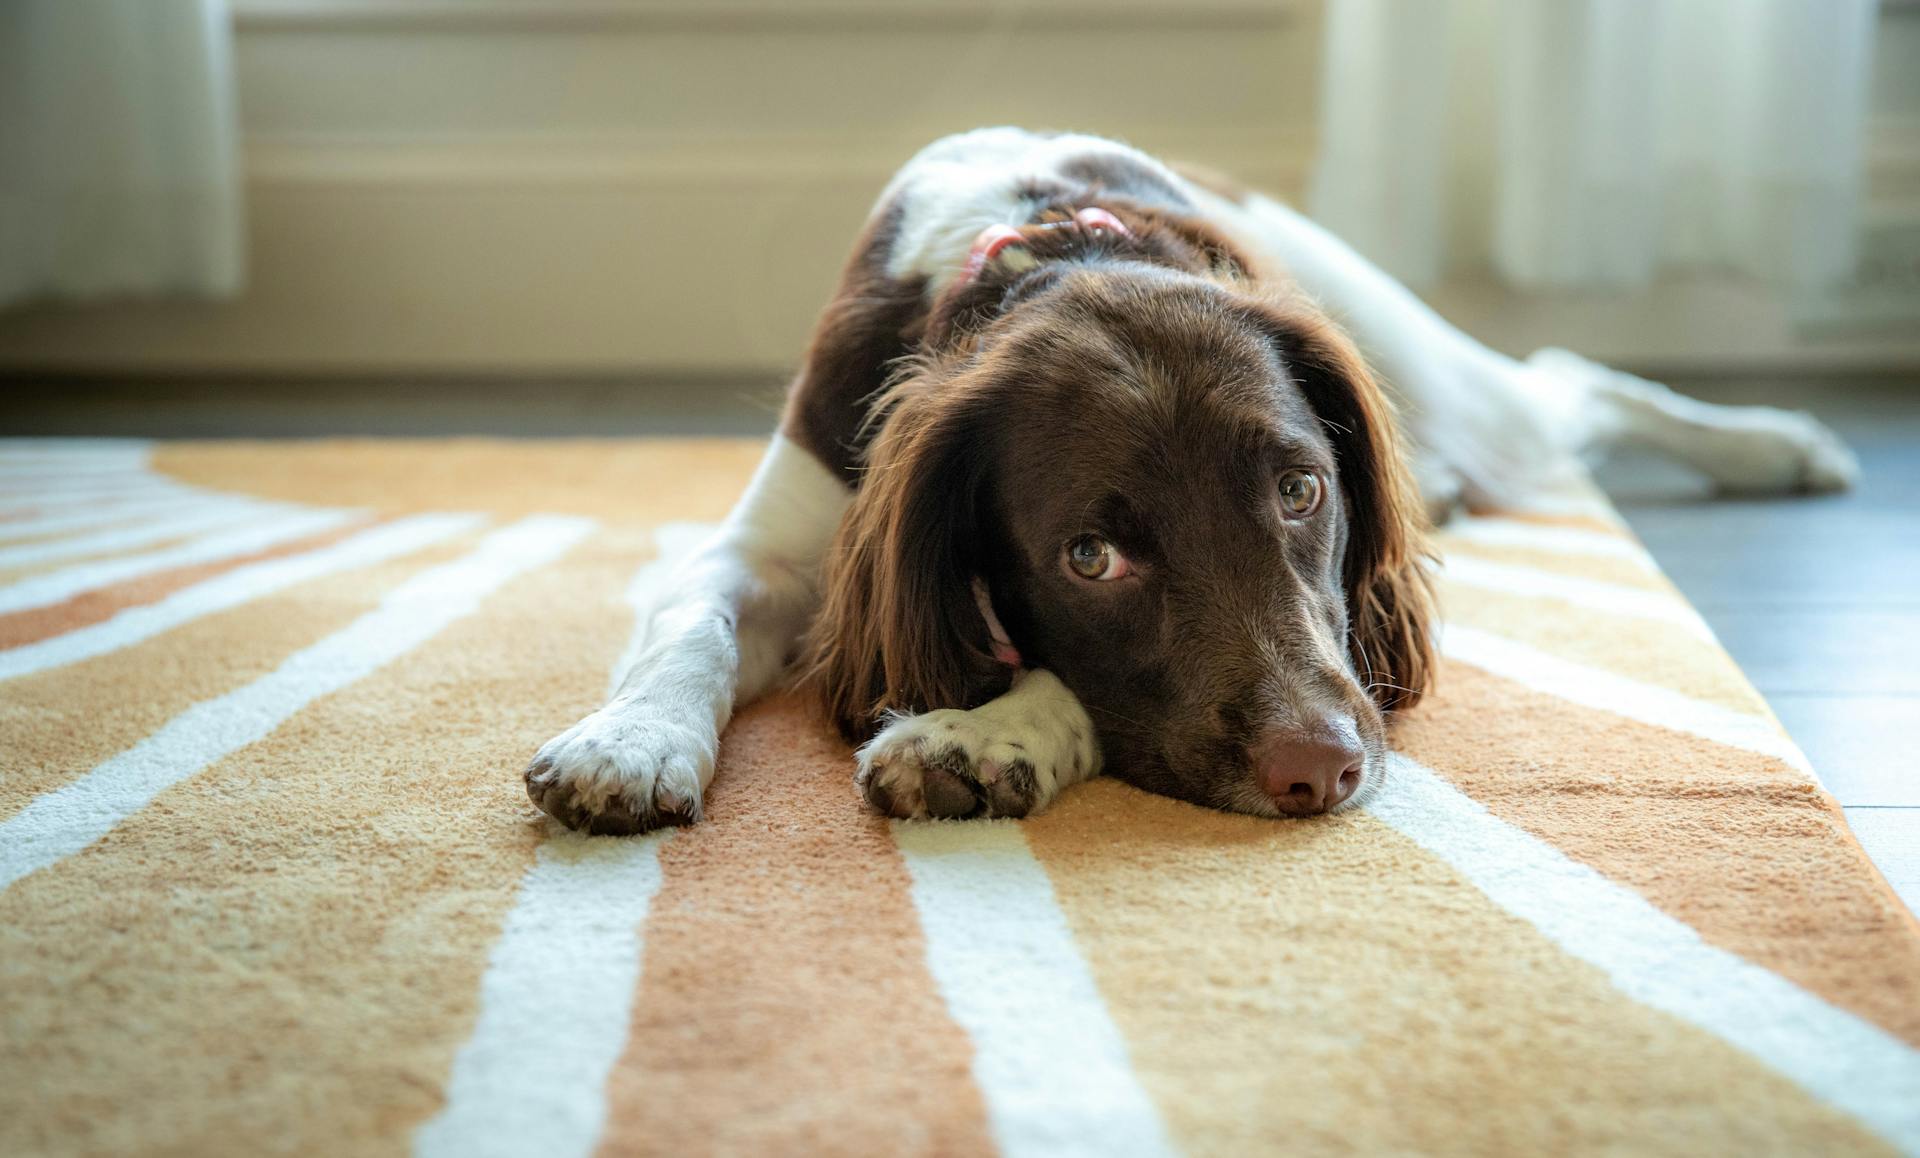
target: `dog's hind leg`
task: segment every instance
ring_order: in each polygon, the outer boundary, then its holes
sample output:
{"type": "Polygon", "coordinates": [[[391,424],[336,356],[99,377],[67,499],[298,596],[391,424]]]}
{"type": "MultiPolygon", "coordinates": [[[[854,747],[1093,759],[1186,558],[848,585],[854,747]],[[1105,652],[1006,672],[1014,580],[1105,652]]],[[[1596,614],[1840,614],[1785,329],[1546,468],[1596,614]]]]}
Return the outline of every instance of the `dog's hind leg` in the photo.
{"type": "Polygon", "coordinates": [[[697,821],[715,765],[720,735],[738,702],[751,701],[775,684],[818,602],[820,561],[852,493],[842,478],[797,444],[776,435],[745,493],[720,528],[681,564],[642,618],[637,653],[611,701],[540,748],[525,774],[529,795],[541,808],[572,828],[597,833],[632,833],[661,825],[697,821]]]}
{"type": "Polygon", "coordinates": [[[1617,371],[1564,350],[1548,348],[1529,356],[1528,366],[1584,396],[1587,426],[1584,450],[1602,451],[1619,446],[1640,446],[1655,450],[1704,473],[1724,491],[1742,493],[1828,492],[1848,489],[1859,475],[1855,458],[1839,437],[1810,414],[1767,407],[1717,405],[1686,397],[1660,384],[1617,371]]]}

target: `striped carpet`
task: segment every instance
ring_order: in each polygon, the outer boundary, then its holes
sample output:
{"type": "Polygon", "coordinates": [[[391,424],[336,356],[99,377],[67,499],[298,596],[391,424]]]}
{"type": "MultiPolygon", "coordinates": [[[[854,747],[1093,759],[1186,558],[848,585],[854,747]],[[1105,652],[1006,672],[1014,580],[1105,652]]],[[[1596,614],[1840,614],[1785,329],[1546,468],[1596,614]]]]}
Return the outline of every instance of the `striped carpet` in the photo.
{"type": "Polygon", "coordinates": [[[1812,772],[1708,630],[1594,495],[1458,524],[1446,535],[1444,665],[1438,695],[1398,726],[1392,786],[1368,813],[1301,823],[1226,816],[1096,781],[1026,823],[888,824],[859,806],[846,750],[786,699],[749,708],[729,734],[703,826],[642,839],[585,839],[557,830],[526,802],[518,771],[538,743],[599,703],[659,548],[723,512],[758,453],[752,442],[146,444],[6,441],[0,457],[0,1154],[607,1154],[1920,1153],[1920,929],[1874,872],[1812,772]]]}

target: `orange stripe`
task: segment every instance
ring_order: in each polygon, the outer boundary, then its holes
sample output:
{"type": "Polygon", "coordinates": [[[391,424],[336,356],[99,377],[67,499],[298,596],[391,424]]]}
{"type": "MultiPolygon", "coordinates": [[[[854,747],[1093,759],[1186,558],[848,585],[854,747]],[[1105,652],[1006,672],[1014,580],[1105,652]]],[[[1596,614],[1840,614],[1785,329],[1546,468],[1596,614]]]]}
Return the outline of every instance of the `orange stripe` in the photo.
{"type": "Polygon", "coordinates": [[[1609,556],[1585,555],[1521,546],[1488,544],[1449,536],[1443,531],[1436,536],[1436,541],[1446,555],[1466,556],[1584,579],[1670,594],[1675,590],[1666,577],[1632,560],[1609,556]]]}
{"type": "MultiPolygon", "coordinates": [[[[726,514],[766,448],[766,439],[503,440],[477,438],[410,441],[371,439],[265,442],[169,443],[155,447],[153,469],[184,482],[223,491],[310,504],[401,512],[484,509],[501,518],[546,512],[590,515],[623,523],[718,520],[726,514]]],[[[777,419],[777,406],[768,408],[769,430],[777,419]]]]}
{"type": "Polygon", "coordinates": [[[86,592],[58,604],[0,616],[0,648],[16,647],[101,622],[128,608],[153,603],[181,589],[241,566],[321,548],[375,524],[363,521],[239,557],[160,572],[86,592]]]}
{"type": "Polygon", "coordinates": [[[1394,746],[1446,776],[1499,816],[1640,893],[1709,940],[1920,1046],[1920,936],[1902,908],[1878,882],[1832,801],[1802,773],[1771,759],[1562,701],[1463,664],[1449,662],[1428,701],[1394,726],[1394,746]]]}
{"type": "Polygon", "coordinates": [[[660,850],[663,881],[645,932],[645,957],[628,1050],[610,1077],[603,1153],[870,1154],[991,1154],[981,1097],[970,1076],[971,1042],[948,1015],[929,972],[905,866],[882,819],[865,810],[851,785],[852,757],[793,701],[784,699],[750,708],[729,731],[703,823],[678,834],[660,850]]]}
{"type": "Polygon", "coordinates": [[[1713,641],[1690,634],[1673,623],[1614,614],[1553,599],[1492,592],[1442,579],[1438,601],[1446,622],[1479,628],[1564,659],[1589,665],[1635,680],[1663,687],[1740,712],[1764,716],[1768,706],[1727,653],[1713,641]]]}
{"type": "Polygon", "coordinates": [[[119,651],[0,683],[0,734],[7,738],[10,761],[0,784],[0,818],[12,815],[37,795],[75,779],[106,758],[132,745],[196,702],[217,696],[270,672],[290,654],[339,629],[377,604],[387,591],[408,576],[471,548],[471,536],[463,536],[417,553],[346,574],[315,579],[226,612],[208,616],[119,651]]]}

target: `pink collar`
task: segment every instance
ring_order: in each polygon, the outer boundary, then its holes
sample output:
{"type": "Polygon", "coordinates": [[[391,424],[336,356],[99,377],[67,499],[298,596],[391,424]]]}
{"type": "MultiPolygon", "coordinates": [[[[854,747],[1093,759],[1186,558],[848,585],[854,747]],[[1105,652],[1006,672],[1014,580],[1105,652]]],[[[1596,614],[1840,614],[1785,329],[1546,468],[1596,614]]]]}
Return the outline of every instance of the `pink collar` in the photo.
{"type": "Polygon", "coordinates": [[[1022,663],[1021,655],[1011,642],[994,610],[989,592],[983,580],[975,576],[972,582],[972,590],[976,604],[988,626],[992,642],[992,654],[996,661],[1019,669],[1022,663]]]}
{"type": "Polygon", "coordinates": [[[1120,219],[1108,210],[1095,206],[1079,209],[1070,220],[1016,227],[1004,224],[989,225],[978,234],[970,249],[961,280],[970,282],[989,264],[999,258],[1009,247],[1024,247],[1027,243],[1026,230],[1047,230],[1065,228],[1076,228],[1094,232],[1111,232],[1120,236],[1131,236],[1130,230],[1120,219]]]}

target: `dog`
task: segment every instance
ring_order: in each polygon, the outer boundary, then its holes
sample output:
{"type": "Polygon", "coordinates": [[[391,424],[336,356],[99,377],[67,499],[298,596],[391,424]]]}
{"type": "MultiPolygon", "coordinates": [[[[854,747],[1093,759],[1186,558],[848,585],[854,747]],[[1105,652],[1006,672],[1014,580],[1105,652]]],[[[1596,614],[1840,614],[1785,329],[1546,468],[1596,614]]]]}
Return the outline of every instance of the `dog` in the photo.
{"type": "Polygon", "coordinates": [[[1212,807],[1266,816],[1304,816],[1360,807],[1385,784],[1387,714],[1413,706],[1432,682],[1434,609],[1424,527],[1456,510],[1521,503],[1587,453],[1637,443],[1690,463],[1727,490],[1767,493],[1844,489],[1857,472],[1846,446],[1808,414],[1707,405],[1556,349],[1517,362],[1474,342],[1323,229],[1276,201],[1100,138],[995,127],[941,139],[914,157],[883,190],[814,334],[774,438],[742,498],[644,616],[640,650],[612,701],[542,747],[524,773],[531,800],[571,829],[620,834],[697,821],[732,710],[790,678],[858,748],[855,782],[873,809],[896,818],[1023,817],[1103,770],[1144,789],[1212,807]]]}

